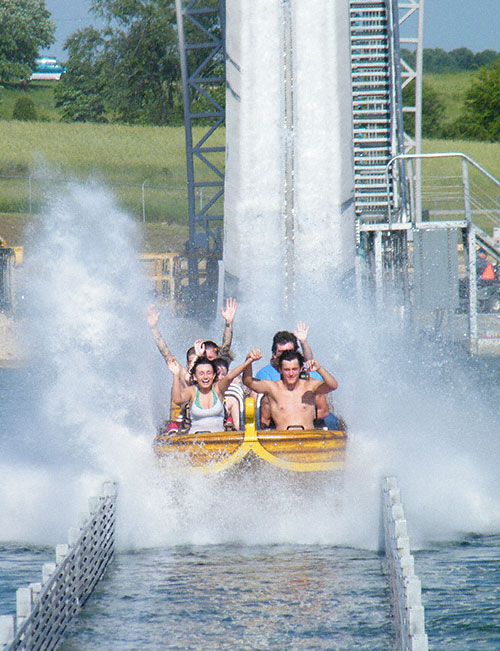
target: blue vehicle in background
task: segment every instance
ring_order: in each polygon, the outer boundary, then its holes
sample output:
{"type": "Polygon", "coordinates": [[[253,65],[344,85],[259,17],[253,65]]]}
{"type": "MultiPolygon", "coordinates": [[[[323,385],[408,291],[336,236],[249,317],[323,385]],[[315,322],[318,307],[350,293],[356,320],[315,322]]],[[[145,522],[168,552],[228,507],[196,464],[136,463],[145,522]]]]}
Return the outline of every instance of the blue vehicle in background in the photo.
{"type": "Polygon", "coordinates": [[[36,67],[29,80],[59,80],[61,76],[67,69],[58,63],[56,57],[43,57],[35,59],[36,67]]]}

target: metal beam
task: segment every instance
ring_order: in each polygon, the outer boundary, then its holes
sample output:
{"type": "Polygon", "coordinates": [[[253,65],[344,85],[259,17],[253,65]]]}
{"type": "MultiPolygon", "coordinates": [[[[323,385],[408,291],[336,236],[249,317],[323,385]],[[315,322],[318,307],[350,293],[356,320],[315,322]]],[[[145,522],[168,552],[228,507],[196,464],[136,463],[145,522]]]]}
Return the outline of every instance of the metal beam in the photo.
{"type": "MultiPolygon", "coordinates": [[[[189,230],[188,253],[208,253],[220,256],[222,252],[222,239],[224,176],[224,159],[225,145],[209,144],[215,133],[225,122],[224,96],[226,79],[225,72],[225,0],[176,0],[176,6],[184,108],[187,169],[189,230]]],[[[196,273],[194,267],[196,260],[190,259],[190,282],[196,273]]]]}

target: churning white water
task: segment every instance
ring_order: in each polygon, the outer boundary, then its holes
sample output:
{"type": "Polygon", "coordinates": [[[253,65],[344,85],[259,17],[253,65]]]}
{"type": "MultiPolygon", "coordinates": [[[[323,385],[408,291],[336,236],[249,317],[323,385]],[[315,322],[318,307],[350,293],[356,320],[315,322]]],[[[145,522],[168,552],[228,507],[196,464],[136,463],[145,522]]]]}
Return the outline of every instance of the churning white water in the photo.
{"type": "MultiPolygon", "coordinates": [[[[500,528],[500,487],[496,465],[499,444],[498,383],[487,392],[470,378],[469,369],[430,337],[414,339],[403,332],[390,314],[378,318],[369,310],[360,310],[347,298],[314,294],[314,278],[303,279],[311,285],[310,300],[299,307],[296,317],[311,323],[310,342],[317,357],[340,381],[333,403],[349,425],[349,448],[343,488],[329,481],[316,488],[262,475],[237,475],[227,480],[186,477],[174,466],[159,472],[151,445],[157,423],[167,413],[170,375],[152,341],[144,316],[150,297],[136,257],[138,235],[134,222],[118,208],[110,192],[95,184],[73,185],[66,193],[50,201],[30,244],[26,265],[25,322],[30,364],[23,372],[22,418],[14,418],[16,405],[2,415],[0,474],[0,539],[52,544],[61,541],[103,479],[119,481],[119,545],[130,548],[188,543],[205,544],[233,541],[251,543],[320,543],[374,547],[378,544],[380,478],[390,472],[399,475],[413,543],[452,537],[463,531],[494,532],[500,528]]],[[[259,285],[267,280],[254,269],[255,295],[247,295],[235,321],[235,347],[239,361],[251,346],[260,346],[267,358],[273,332],[296,324],[282,321],[280,314],[259,313],[259,285]]],[[[197,336],[219,337],[217,325],[209,332],[163,313],[159,327],[179,359],[197,336]]],[[[18,373],[2,375],[6,382],[20,382],[18,373]]]]}

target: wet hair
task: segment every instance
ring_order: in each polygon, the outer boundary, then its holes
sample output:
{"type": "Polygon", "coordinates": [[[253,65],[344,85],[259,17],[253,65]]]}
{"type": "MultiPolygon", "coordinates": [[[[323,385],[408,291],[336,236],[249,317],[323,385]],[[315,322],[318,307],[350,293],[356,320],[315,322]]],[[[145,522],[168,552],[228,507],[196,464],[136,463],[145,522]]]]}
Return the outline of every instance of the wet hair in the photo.
{"type": "Polygon", "coordinates": [[[277,349],[278,344],[285,344],[292,343],[295,351],[298,350],[298,341],[296,337],[292,332],[286,331],[279,331],[274,335],[272,345],[272,353],[276,355],[277,349]]]}
{"type": "Polygon", "coordinates": [[[227,371],[229,368],[229,363],[227,359],[223,357],[217,357],[217,358],[213,360],[213,362],[216,366],[217,367],[224,367],[227,371]]]}
{"type": "Polygon", "coordinates": [[[205,352],[207,349],[214,349],[218,351],[219,350],[219,346],[214,342],[210,340],[207,340],[203,342],[203,343],[205,347],[205,352]]]}
{"type": "Polygon", "coordinates": [[[194,378],[196,369],[199,365],[209,365],[212,367],[215,377],[217,374],[217,367],[214,361],[210,360],[206,357],[205,356],[201,356],[196,359],[190,372],[190,376],[194,378]]]}
{"type": "Polygon", "coordinates": [[[283,361],[292,361],[297,359],[299,363],[299,369],[303,368],[304,362],[304,358],[300,352],[291,350],[285,350],[278,358],[278,368],[281,369],[283,361]]]}
{"type": "Polygon", "coordinates": [[[193,346],[187,350],[186,357],[186,362],[189,363],[189,358],[194,355],[196,355],[195,347],[193,346]]]}

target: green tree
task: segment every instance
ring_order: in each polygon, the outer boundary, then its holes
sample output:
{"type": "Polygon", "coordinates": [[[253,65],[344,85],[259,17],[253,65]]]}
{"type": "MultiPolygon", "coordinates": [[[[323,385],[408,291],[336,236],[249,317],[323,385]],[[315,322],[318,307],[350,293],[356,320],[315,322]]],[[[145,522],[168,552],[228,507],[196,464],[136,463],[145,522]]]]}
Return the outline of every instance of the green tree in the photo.
{"type": "Polygon", "coordinates": [[[111,29],[103,64],[103,68],[108,79],[108,88],[112,88],[112,94],[108,96],[108,104],[119,121],[133,123],[166,124],[180,118],[180,101],[179,88],[180,72],[175,15],[172,3],[156,1],[142,4],[134,19],[127,17],[127,21],[122,23],[122,28],[111,29]]]}
{"type": "Polygon", "coordinates": [[[494,50],[488,49],[474,54],[473,68],[477,69],[486,66],[493,64],[500,55],[494,50]]]}
{"type": "MultiPolygon", "coordinates": [[[[442,137],[443,133],[443,120],[445,112],[444,106],[435,90],[429,85],[424,82],[422,86],[422,136],[428,138],[435,138],[442,137]]],[[[403,102],[408,105],[414,103],[415,87],[414,81],[405,87],[403,94],[403,102]]],[[[414,114],[410,113],[406,113],[404,119],[405,131],[413,137],[415,133],[415,121],[414,114]]]]}
{"type": "Polygon", "coordinates": [[[455,131],[463,136],[475,139],[494,141],[500,140],[500,58],[497,58],[495,64],[480,69],[467,94],[464,112],[455,125],[455,131]]]}
{"type": "Polygon", "coordinates": [[[47,47],[54,43],[55,26],[45,5],[45,0],[1,0],[0,5],[0,83],[6,83],[29,77],[35,66],[35,60],[41,48],[47,47]]]}
{"type": "Polygon", "coordinates": [[[447,52],[440,48],[435,48],[431,49],[424,49],[423,54],[423,68],[425,72],[430,73],[453,72],[458,70],[458,65],[456,59],[447,52]]]}
{"type": "Polygon", "coordinates": [[[473,69],[474,65],[474,53],[467,48],[463,47],[452,50],[449,54],[451,58],[452,57],[456,63],[458,70],[469,70],[473,69]]]}
{"type": "Polygon", "coordinates": [[[14,120],[28,121],[32,121],[37,119],[37,115],[34,103],[32,99],[26,96],[22,96],[17,99],[14,106],[12,116],[14,120]]]}
{"type": "Polygon", "coordinates": [[[65,48],[69,50],[69,59],[67,63],[67,72],[62,76],[55,89],[54,93],[56,104],[61,110],[61,116],[64,121],[95,122],[105,121],[105,106],[103,97],[105,89],[105,78],[102,73],[103,69],[102,55],[105,50],[105,41],[100,32],[92,27],[87,27],[74,33],[66,42],[65,48]]]}
{"type": "Polygon", "coordinates": [[[175,9],[173,0],[93,0],[92,12],[108,21],[106,28],[100,31],[92,28],[78,32],[68,39],[65,46],[69,53],[67,72],[62,78],[57,88],[57,105],[62,108],[65,120],[102,120],[105,116],[111,120],[130,123],[165,124],[178,121],[181,116],[180,72],[178,52],[175,9]]]}

